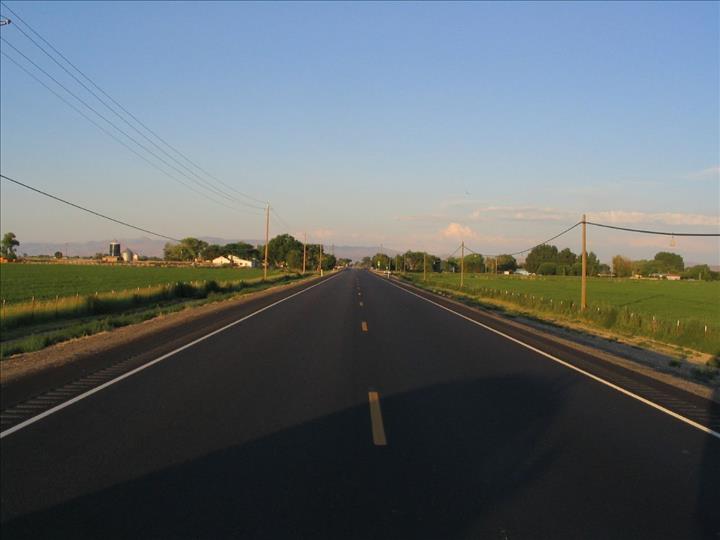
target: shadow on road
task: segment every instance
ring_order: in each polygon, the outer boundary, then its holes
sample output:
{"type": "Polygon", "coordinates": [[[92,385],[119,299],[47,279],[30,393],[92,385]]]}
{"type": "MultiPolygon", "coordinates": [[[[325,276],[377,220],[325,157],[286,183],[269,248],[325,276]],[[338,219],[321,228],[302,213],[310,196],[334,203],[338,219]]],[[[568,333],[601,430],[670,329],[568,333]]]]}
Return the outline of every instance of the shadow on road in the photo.
{"type": "MultiPolygon", "coordinates": [[[[698,451],[672,456],[668,462],[657,459],[668,450],[651,442],[623,454],[620,440],[612,437],[595,453],[584,441],[598,441],[588,433],[599,428],[583,424],[583,410],[575,410],[568,425],[566,407],[577,388],[570,376],[557,380],[549,395],[547,383],[519,374],[434,385],[384,397],[382,404],[389,446],[372,446],[368,406],[364,404],[317,418],[306,418],[300,424],[250,442],[215,451],[117,485],[84,493],[42,510],[13,516],[5,499],[3,538],[244,538],[267,539],[301,538],[324,539],[385,538],[439,539],[466,538],[717,538],[720,471],[720,441],[697,434],[698,451]],[[675,472],[658,467],[658,463],[669,463],[675,472]],[[689,496],[681,501],[676,494],[687,492],[689,496]],[[684,473],[687,483],[678,488],[684,473]],[[698,498],[691,496],[695,485],[698,498]]],[[[124,463],[109,464],[122,469],[124,463]]]]}
{"type": "MultiPolygon", "coordinates": [[[[699,520],[703,525],[703,531],[707,538],[720,539],[720,440],[708,436],[703,453],[700,469],[698,496],[698,504],[699,520]]],[[[720,404],[716,401],[720,400],[720,389],[716,389],[713,395],[714,400],[709,401],[708,412],[711,418],[720,419],[720,404]]],[[[720,429],[718,426],[714,426],[716,431],[720,429]]]]}
{"type": "MultiPolygon", "coordinates": [[[[535,441],[550,425],[562,401],[561,395],[537,399],[545,386],[520,376],[439,385],[390,397],[382,401],[388,429],[389,447],[372,446],[368,406],[360,406],[316,419],[244,445],[225,449],[95,493],[89,493],[49,509],[22,516],[3,524],[3,538],[227,538],[437,538],[464,537],[501,501],[535,479],[553,460],[553,447],[534,447],[535,441]],[[497,407],[509,393],[528,398],[499,418],[497,407]],[[402,419],[407,411],[415,411],[413,417],[402,419]]],[[[502,524],[486,523],[480,529],[493,531],[493,537],[503,538],[502,524]]]]}

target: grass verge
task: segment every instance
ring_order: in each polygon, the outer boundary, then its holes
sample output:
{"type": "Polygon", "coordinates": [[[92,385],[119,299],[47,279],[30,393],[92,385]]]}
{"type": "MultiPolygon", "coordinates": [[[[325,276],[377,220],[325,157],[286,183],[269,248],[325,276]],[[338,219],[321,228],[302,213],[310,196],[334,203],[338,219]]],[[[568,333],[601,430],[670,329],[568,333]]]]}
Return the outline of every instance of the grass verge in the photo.
{"type": "Polygon", "coordinates": [[[720,377],[719,363],[720,353],[720,331],[701,322],[690,320],[680,325],[675,321],[662,320],[648,315],[635,313],[626,308],[604,305],[591,305],[584,311],[580,311],[578,303],[558,301],[552,298],[504,289],[466,286],[461,289],[457,286],[430,279],[423,283],[422,276],[407,275],[400,277],[406,281],[430,291],[485,308],[502,311],[512,315],[520,315],[543,322],[598,334],[611,339],[623,340],[636,345],[640,336],[647,336],[643,347],[659,350],[665,353],[671,348],[679,357],[710,356],[705,365],[696,367],[695,378],[704,382],[712,381],[720,377]]]}
{"type": "Polygon", "coordinates": [[[2,318],[2,340],[0,344],[0,358],[4,359],[12,355],[36,351],[63,341],[90,335],[141,322],[163,315],[265,289],[301,278],[299,274],[283,274],[266,280],[258,279],[233,282],[202,282],[186,283],[182,282],[151,288],[145,291],[122,291],[118,293],[66,298],[56,302],[33,307],[30,311],[27,305],[17,305],[4,311],[2,318]]]}

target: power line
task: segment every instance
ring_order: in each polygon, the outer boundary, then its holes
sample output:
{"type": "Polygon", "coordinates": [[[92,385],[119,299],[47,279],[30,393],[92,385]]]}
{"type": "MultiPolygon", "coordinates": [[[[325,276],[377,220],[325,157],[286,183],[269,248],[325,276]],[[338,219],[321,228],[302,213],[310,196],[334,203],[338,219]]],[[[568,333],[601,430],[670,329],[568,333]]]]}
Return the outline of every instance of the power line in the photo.
{"type": "Polygon", "coordinates": [[[638,233],[668,236],[699,237],[719,237],[720,233],[680,233],[660,231],[655,231],[622,227],[586,221],[586,224],[595,226],[605,228],[638,233]]]}
{"type": "MultiPolygon", "coordinates": [[[[485,256],[496,257],[502,255],[509,255],[511,256],[520,255],[540,246],[552,241],[569,232],[583,223],[580,221],[575,224],[552,237],[531,247],[527,248],[523,250],[511,253],[501,254],[490,254],[485,256]]],[[[476,252],[465,246],[465,249],[469,251],[474,254],[483,255],[476,252]]]]}
{"type": "MultiPolygon", "coordinates": [[[[209,195],[194,188],[166,171],[130,146],[124,141],[108,130],[89,116],[76,106],[54,90],[43,81],[4,51],[0,51],[0,53],[7,58],[37,82],[47,89],[50,92],[103,132],[154,168],[172,180],[179,183],[195,193],[217,204],[234,211],[238,212],[239,210],[213,198],[209,195]]],[[[258,213],[250,212],[256,215],[260,215],[258,213]]]]}
{"type": "Polygon", "coordinates": [[[288,233],[289,233],[291,228],[289,224],[278,214],[274,207],[270,207],[270,209],[272,213],[282,225],[286,228],[288,233]]]}
{"type": "Polygon", "coordinates": [[[103,214],[71,202],[41,190],[7,176],[0,174],[0,178],[4,179],[18,185],[52,199],[94,215],[127,227],[162,238],[177,242],[181,242],[181,240],[158,233],[103,214]]]}
{"type": "MultiPolygon", "coordinates": [[[[9,46],[37,69],[63,89],[74,98],[123,135],[156,159],[199,186],[231,201],[235,201],[246,206],[257,209],[263,209],[260,207],[242,202],[227,196],[213,187],[207,187],[189,176],[179,169],[158,155],[114,123],[79,96],[73,92],[55,78],[11,43],[1,36],[0,40],[9,46]]],[[[177,181],[176,177],[170,177],[177,181]]],[[[181,183],[187,187],[188,184],[181,183]]]]}
{"type": "MultiPolygon", "coordinates": [[[[242,196],[259,203],[266,204],[263,200],[253,197],[235,188],[209,173],[169,143],[135,116],[104,90],[91,78],[83,72],[45,38],[3,2],[0,3],[53,51],[102,94],[142,127],[188,163],[212,179],[242,196]]],[[[19,26],[17,26],[18,30],[88,91],[133,129],[157,148],[203,182],[209,183],[186,166],[173,157],[129,122],[110,106],[59,62],[19,26]]]]}

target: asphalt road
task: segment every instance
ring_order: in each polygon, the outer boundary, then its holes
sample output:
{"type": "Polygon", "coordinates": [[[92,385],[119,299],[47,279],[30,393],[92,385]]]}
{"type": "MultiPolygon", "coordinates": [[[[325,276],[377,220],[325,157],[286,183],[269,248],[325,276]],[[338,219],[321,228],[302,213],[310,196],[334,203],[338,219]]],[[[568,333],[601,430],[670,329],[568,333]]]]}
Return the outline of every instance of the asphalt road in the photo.
{"type": "MultiPolygon", "coordinates": [[[[2,538],[449,538],[720,538],[720,440],[694,426],[427,301],[368,271],[345,271],[2,438],[1,445],[2,538]]],[[[588,370],[592,360],[555,348],[550,354],[588,370]]],[[[640,380],[659,396],[671,392],[640,380]]],[[[706,417],[717,417],[717,407],[707,402],[706,417]]],[[[551,342],[532,344],[544,352],[551,342]]]]}

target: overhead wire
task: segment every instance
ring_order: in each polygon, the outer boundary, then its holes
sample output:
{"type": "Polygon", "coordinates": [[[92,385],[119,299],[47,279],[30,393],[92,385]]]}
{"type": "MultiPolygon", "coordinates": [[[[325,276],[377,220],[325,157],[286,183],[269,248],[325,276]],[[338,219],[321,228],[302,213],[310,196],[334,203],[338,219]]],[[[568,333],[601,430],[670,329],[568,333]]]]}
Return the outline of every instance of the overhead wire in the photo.
{"type": "Polygon", "coordinates": [[[7,58],[37,82],[91,123],[110,137],[157,170],[166,176],[197,194],[217,204],[237,212],[240,211],[236,208],[228,205],[195,188],[172,175],[140,153],[114,134],[93,119],[64,97],[54,90],[38,77],[15,59],[8,55],[6,51],[0,51],[1,54],[7,58]]]}
{"type": "MultiPolygon", "coordinates": [[[[73,63],[36,30],[3,2],[0,2],[9,12],[51,49],[55,53],[116,106],[151,134],[188,163],[215,181],[238,194],[250,200],[264,204],[264,201],[241,191],[224,182],[201,167],[150,128],[104,90],[91,78],[73,63]]],[[[170,154],[138,129],[79,79],[63,65],[51,54],[18,25],[14,26],[29,40],[107,108],[136,132],[160,151],[201,181],[228,196],[233,197],[217,188],[170,154]]],[[[247,204],[234,198],[239,204],[247,204]]]]}
{"type": "MultiPolygon", "coordinates": [[[[242,202],[228,197],[221,192],[211,187],[209,188],[201,184],[167,161],[158,155],[114,123],[92,106],[68,88],[11,43],[1,36],[0,40],[9,46],[37,69],[54,82],[83,105],[94,113],[117,131],[121,133],[139,147],[159,161],[202,188],[207,189],[217,195],[233,202],[238,202],[246,206],[256,209],[263,209],[260,207],[242,202]]],[[[180,181],[172,175],[168,175],[172,178],[187,187],[185,183],[180,181]]]]}
{"type": "MultiPolygon", "coordinates": [[[[583,221],[588,225],[610,229],[636,233],[680,237],[720,237],[720,233],[682,233],[663,231],[657,231],[616,226],[588,221],[583,221]]],[[[492,254],[484,255],[490,257],[497,257],[501,255],[509,255],[511,256],[520,255],[540,246],[548,243],[571,231],[584,223],[580,221],[548,239],[529,248],[517,252],[502,254],[492,254]]],[[[473,250],[466,245],[465,250],[477,255],[483,255],[473,250]]]]}
{"type": "Polygon", "coordinates": [[[181,240],[141,227],[132,224],[122,220],[115,218],[109,216],[64,199],[2,174],[0,174],[0,178],[11,182],[27,189],[75,208],[110,221],[139,231],[176,242],[181,242],[181,240]]]}
{"type": "MultiPolygon", "coordinates": [[[[511,253],[497,254],[489,254],[484,256],[497,257],[501,255],[507,255],[511,256],[520,255],[529,251],[535,248],[548,243],[560,237],[569,232],[577,227],[583,223],[580,221],[548,239],[535,245],[525,249],[511,253]]],[[[467,246],[464,248],[474,254],[483,255],[471,249],[467,246]]]]}
{"type": "Polygon", "coordinates": [[[280,224],[286,228],[288,233],[289,233],[291,228],[289,224],[278,214],[274,207],[271,206],[270,209],[271,212],[274,216],[280,223],[280,224]]]}
{"type": "Polygon", "coordinates": [[[646,234],[661,235],[665,236],[700,237],[720,237],[720,233],[683,233],[660,231],[655,231],[623,227],[586,221],[585,224],[594,226],[611,229],[646,234]]]}

